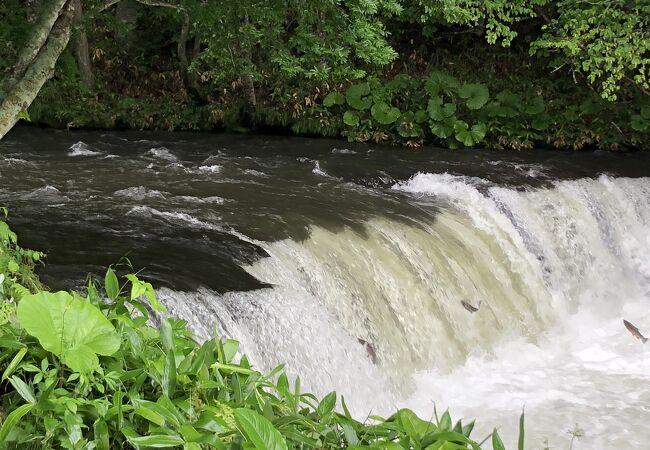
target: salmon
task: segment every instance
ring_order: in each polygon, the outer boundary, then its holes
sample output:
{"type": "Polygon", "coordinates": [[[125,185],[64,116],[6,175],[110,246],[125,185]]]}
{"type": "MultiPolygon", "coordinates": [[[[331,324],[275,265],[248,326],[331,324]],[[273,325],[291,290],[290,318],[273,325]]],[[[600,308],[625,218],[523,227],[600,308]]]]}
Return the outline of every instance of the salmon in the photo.
{"type": "Polygon", "coordinates": [[[638,328],[626,320],[624,318],[623,322],[628,331],[635,337],[645,343],[648,341],[648,338],[644,337],[640,332],[638,328]]]}
{"type": "Polygon", "coordinates": [[[475,307],[468,302],[464,300],[461,300],[461,303],[463,307],[471,313],[477,312],[479,310],[481,303],[481,301],[480,300],[477,306],[478,307],[475,307]]]}
{"type": "Polygon", "coordinates": [[[362,345],[364,346],[369,357],[373,364],[377,365],[377,356],[374,348],[371,343],[361,338],[357,338],[358,342],[362,345]]]}

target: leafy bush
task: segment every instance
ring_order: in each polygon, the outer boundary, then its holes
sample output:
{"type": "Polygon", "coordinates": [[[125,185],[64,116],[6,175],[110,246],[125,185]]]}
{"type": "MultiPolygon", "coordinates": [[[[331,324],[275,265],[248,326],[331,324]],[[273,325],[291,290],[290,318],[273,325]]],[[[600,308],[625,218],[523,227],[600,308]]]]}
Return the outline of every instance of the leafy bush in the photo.
{"type": "MultiPolygon", "coordinates": [[[[299,378],[292,384],[279,366],[267,375],[253,369],[245,356],[238,356],[238,342],[216,338],[197,344],[182,320],[165,317],[165,307],[158,303],[152,286],[131,273],[122,284],[112,269],[108,269],[102,286],[92,281],[88,283],[86,294],[61,292],[53,293],[42,289],[31,271],[34,262],[43,255],[17,247],[17,239],[5,222],[0,221],[0,299],[5,315],[0,325],[0,362],[2,395],[0,401],[0,449],[36,448],[93,449],[149,448],[285,450],[289,448],[316,449],[364,448],[393,450],[444,449],[480,449],[480,445],[470,438],[474,423],[453,422],[448,412],[430,422],[421,419],[408,409],[402,409],[386,419],[373,416],[367,424],[351,417],[344,400],[333,392],[319,400],[314,395],[301,392],[299,378]],[[160,325],[155,327],[149,319],[150,309],[158,315],[160,325]]],[[[494,450],[504,449],[496,430],[490,436],[494,450]]],[[[522,413],[519,449],[523,449],[523,417],[522,413]]]]}
{"type": "Polygon", "coordinates": [[[432,140],[452,148],[461,146],[472,147],[483,145],[493,146],[507,144],[510,137],[522,138],[531,147],[533,141],[541,141],[544,137],[543,131],[547,130],[552,124],[549,106],[543,97],[533,92],[515,93],[505,89],[493,96],[487,84],[464,82],[445,72],[434,69],[425,77],[419,79],[400,74],[390,81],[371,78],[361,83],[351,85],[345,92],[333,91],[324,97],[322,105],[333,114],[342,114],[342,121],[345,126],[344,134],[352,141],[387,140],[413,146],[432,140]]]}

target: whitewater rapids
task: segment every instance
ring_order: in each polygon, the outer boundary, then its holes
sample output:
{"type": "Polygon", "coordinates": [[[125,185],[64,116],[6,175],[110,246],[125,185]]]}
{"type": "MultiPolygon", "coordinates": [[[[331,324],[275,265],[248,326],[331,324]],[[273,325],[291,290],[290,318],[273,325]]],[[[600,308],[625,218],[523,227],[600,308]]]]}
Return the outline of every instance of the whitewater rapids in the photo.
{"type": "Polygon", "coordinates": [[[454,418],[478,418],[477,437],[483,437],[497,425],[509,446],[515,446],[518,416],[525,406],[528,448],[575,448],[646,448],[650,442],[650,361],[647,347],[631,336],[622,324],[623,317],[650,333],[650,180],[607,177],[556,182],[552,188],[521,189],[493,186],[478,178],[422,173],[394,186],[433,210],[430,221],[369,220],[361,231],[349,229],[335,233],[314,225],[305,241],[257,242],[271,255],[244,268],[252,275],[274,287],[248,292],[233,292],[220,296],[204,289],[198,293],[163,292],[174,313],[187,318],[196,331],[208,338],[216,325],[218,333],[240,339],[243,350],[260,369],[267,370],[284,361],[291,376],[300,375],[304,387],[323,394],[333,389],[342,393],[358,415],[386,414],[398,407],[410,407],[424,417],[432,417],[434,403],[439,411],[450,407],[454,418]],[[482,307],[474,315],[461,306],[461,299],[482,307]],[[370,342],[377,356],[376,365],[359,340],[370,342]]]}

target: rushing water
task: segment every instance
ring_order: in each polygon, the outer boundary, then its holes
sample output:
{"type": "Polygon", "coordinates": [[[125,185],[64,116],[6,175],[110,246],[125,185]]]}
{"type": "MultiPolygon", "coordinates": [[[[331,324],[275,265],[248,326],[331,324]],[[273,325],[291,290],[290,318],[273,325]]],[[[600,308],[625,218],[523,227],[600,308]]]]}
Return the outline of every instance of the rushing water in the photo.
{"type": "Polygon", "coordinates": [[[42,276],[53,288],[80,286],[88,272],[98,273],[124,257],[162,288],[161,296],[173,313],[186,319],[198,335],[209,337],[214,332],[239,339],[246,354],[263,371],[285,361],[290,374],[300,376],[304,387],[322,393],[339,390],[359,416],[408,407],[429,418],[435,405],[440,410],[450,407],[453,417],[477,417],[479,436],[498,426],[511,448],[515,439],[518,415],[525,406],[529,448],[543,447],[585,449],[645,449],[650,445],[650,361],[648,349],[622,326],[623,317],[650,334],[650,158],[646,155],[527,153],[472,151],[418,152],[347,145],[343,142],[300,139],[128,133],[65,133],[22,128],[0,143],[0,203],[11,208],[11,222],[25,245],[45,250],[50,255],[42,276]],[[480,308],[473,314],[462,306],[463,300],[480,308]]]}

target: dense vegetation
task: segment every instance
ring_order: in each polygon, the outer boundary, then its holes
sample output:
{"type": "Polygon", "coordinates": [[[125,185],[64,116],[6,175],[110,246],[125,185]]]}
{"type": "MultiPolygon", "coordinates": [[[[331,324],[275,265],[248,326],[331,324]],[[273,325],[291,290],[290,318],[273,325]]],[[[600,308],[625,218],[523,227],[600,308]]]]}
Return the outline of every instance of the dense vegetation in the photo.
{"type": "MultiPolygon", "coordinates": [[[[453,423],[448,411],[431,422],[418,418],[411,410],[403,409],[386,419],[372,416],[363,422],[353,419],[344,402],[333,392],[320,399],[301,391],[299,378],[292,384],[279,366],[268,375],[255,371],[244,356],[238,355],[238,342],[217,337],[201,344],[187,330],[185,321],[168,317],[164,306],[158,302],[153,287],[133,274],[126,275],[124,284],[109,267],[102,283],[90,279],[85,294],[74,292],[49,292],[40,284],[33,271],[34,264],[42,260],[44,254],[19,247],[16,236],[4,221],[0,222],[0,449],[46,448],[87,449],[151,448],[284,450],[288,448],[315,449],[438,450],[480,449],[480,445],[470,438],[474,423],[453,423]]],[[[504,449],[496,429],[488,438],[495,450],[504,449]]],[[[523,413],[518,448],[523,450],[523,413]]]]}
{"type": "Polygon", "coordinates": [[[451,147],[481,146],[523,149],[542,144],[560,148],[643,148],[650,136],[650,3],[646,0],[490,0],[430,0],[250,1],[166,0],[4,0],[0,6],[0,75],[4,75],[4,99],[13,99],[12,115],[55,127],[288,131],[300,134],[345,137],[354,141],[383,142],[416,147],[428,142],[451,147]],[[57,3],[60,15],[38,56],[49,56],[47,44],[66,30],[65,15],[69,13],[70,43],[60,55],[53,78],[45,84],[35,103],[11,93],[23,87],[15,79],[34,37],[34,25],[57,3]]]}

